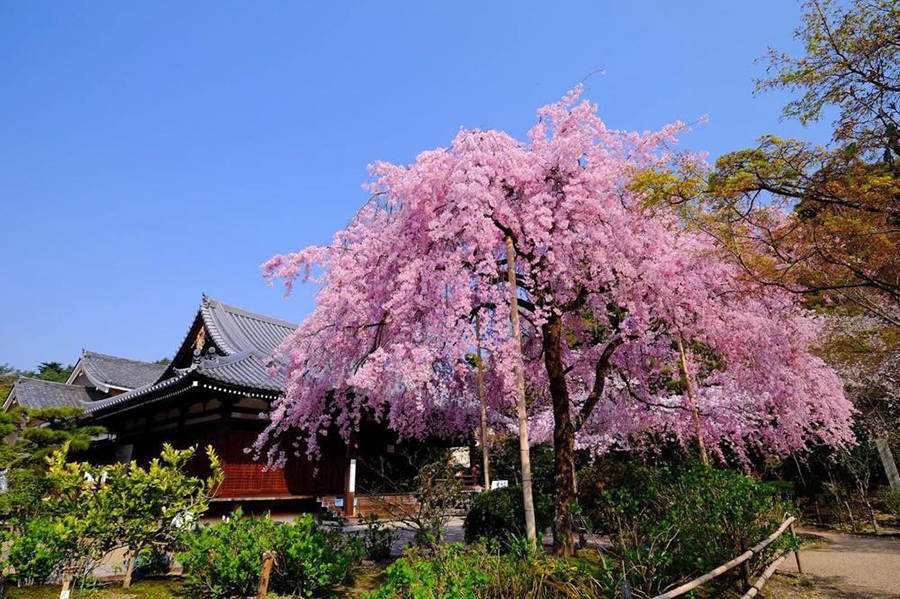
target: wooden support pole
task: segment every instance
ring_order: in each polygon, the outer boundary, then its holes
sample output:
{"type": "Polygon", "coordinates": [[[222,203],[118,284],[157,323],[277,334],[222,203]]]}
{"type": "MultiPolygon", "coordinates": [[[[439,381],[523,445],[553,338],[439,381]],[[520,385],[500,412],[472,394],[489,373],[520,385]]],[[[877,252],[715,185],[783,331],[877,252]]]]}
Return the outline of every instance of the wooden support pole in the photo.
{"type": "Polygon", "coordinates": [[[530,455],[530,448],[528,434],[523,361],[518,306],[518,286],[515,269],[515,252],[513,240],[511,235],[506,235],[507,261],[507,271],[510,290],[510,312],[512,335],[514,340],[516,355],[516,365],[515,370],[517,386],[516,395],[520,448],[523,501],[525,518],[526,538],[537,544],[534,504],[532,490],[530,455]]]}
{"type": "Polygon", "coordinates": [[[680,358],[680,366],[682,373],[683,382],[690,402],[692,415],[694,420],[699,447],[701,460],[704,465],[709,465],[709,460],[702,432],[702,427],[700,418],[698,405],[691,381],[687,365],[687,361],[681,337],[680,335],[677,341],[680,358]]]}
{"type": "Polygon", "coordinates": [[[485,386],[484,379],[484,368],[482,356],[481,331],[480,322],[480,313],[476,313],[475,324],[477,353],[476,357],[477,361],[477,368],[476,372],[478,393],[480,403],[481,417],[481,436],[483,471],[483,483],[485,491],[490,489],[489,457],[488,430],[485,386]]]}
{"type": "Polygon", "coordinates": [[[72,572],[68,570],[64,570],[62,577],[62,586],[60,594],[60,599],[69,599],[71,595],[71,588],[73,576],[72,572]]]}
{"type": "MultiPolygon", "coordinates": [[[[794,551],[796,563],[798,570],[802,575],[803,571],[801,564],[799,553],[799,549],[794,551]]],[[[791,536],[796,538],[794,527],[794,523],[791,521],[789,528],[791,536]]]]}
{"type": "Polygon", "coordinates": [[[275,559],[275,553],[271,551],[268,551],[263,554],[263,562],[259,585],[257,599],[265,599],[268,593],[268,589],[271,573],[275,559]]]}
{"type": "MultiPolygon", "coordinates": [[[[750,563],[750,559],[742,563],[742,572],[745,588],[748,588],[752,585],[750,563]]],[[[748,543],[746,538],[741,538],[741,551],[745,553],[748,549],[748,543]]]]}

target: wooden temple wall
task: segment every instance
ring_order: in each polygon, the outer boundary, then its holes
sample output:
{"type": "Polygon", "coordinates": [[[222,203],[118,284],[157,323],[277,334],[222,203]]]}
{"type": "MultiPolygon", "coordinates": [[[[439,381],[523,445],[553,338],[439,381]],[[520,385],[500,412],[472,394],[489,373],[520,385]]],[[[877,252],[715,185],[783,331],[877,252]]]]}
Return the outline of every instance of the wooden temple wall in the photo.
{"type": "Polygon", "coordinates": [[[218,498],[258,498],[309,497],[343,493],[347,461],[347,447],[335,434],[321,440],[321,458],[314,462],[303,456],[290,456],[285,467],[267,470],[264,461],[256,461],[244,450],[253,444],[266,423],[257,416],[266,406],[249,398],[225,403],[214,398],[203,401],[188,401],[179,406],[167,406],[122,420],[115,426],[119,445],[129,449],[118,452],[144,464],[158,456],[166,442],[177,448],[197,447],[197,454],[188,467],[192,474],[205,476],[210,470],[205,454],[206,445],[212,445],[222,463],[225,479],[217,494],[218,498]]]}

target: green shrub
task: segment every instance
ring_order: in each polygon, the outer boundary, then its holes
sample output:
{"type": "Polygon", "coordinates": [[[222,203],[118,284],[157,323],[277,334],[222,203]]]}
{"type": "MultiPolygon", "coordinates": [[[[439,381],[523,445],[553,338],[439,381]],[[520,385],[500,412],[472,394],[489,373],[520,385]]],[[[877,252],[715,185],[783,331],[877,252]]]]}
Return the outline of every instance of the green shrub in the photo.
{"type": "Polygon", "coordinates": [[[362,550],[365,557],[372,560],[380,560],[388,558],[391,554],[392,546],[397,536],[395,530],[389,527],[387,523],[379,520],[377,516],[373,515],[368,515],[361,520],[366,527],[359,537],[362,544],[362,550]]]}
{"type": "MultiPolygon", "coordinates": [[[[475,497],[464,521],[465,542],[471,543],[482,537],[496,540],[506,543],[516,537],[525,536],[523,497],[521,487],[508,487],[494,490],[483,491],[475,497]]],[[[534,494],[535,515],[538,538],[542,538],[544,533],[552,523],[553,513],[552,500],[545,495],[534,494]]]]}
{"type": "Polygon", "coordinates": [[[889,487],[884,487],[878,492],[878,497],[884,509],[890,514],[896,518],[900,519],[900,490],[893,489],[889,487]]]}
{"type": "Polygon", "coordinates": [[[270,588],[276,591],[294,596],[313,597],[317,590],[340,583],[346,578],[353,563],[359,559],[361,551],[357,543],[345,541],[339,528],[322,528],[311,515],[307,514],[290,523],[274,526],[274,549],[276,553],[276,561],[270,588]]]}
{"type": "Polygon", "coordinates": [[[596,559],[559,559],[548,556],[522,543],[512,543],[513,551],[501,554],[498,543],[479,542],[468,547],[460,543],[441,546],[433,556],[413,548],[384,571],[386,581],[379,589],[364,596],[368,599],[392,599],[402,597],[424,599],[456,597],[505,599],[565,597],[580,598],[612,597],[619,585],[609,565],[595,553],[596,559]]]}
{"type": "Polygon", "coordinates": [[[305,597],[312,596],[317,590],[339,583],[345,579],[353,562],[358,559],[360,551],[357,544],[345,542],[339,530],[320,527],[311,515],[305,515],[290,524],[276,524],[270,517],[256,518],[246,517],[239,510],[220,523],[184,536],[185,550],[176,556],[184,568],[185,589],[194,596],[209,597],[245,596],[256,593],[265,551],[276,551],[276,560],[269,587],[273,591],[305,597]]]}
{"type": "Polygon", "coordinates": [[[43,583],[57,568],[65,558],[65,554],[60,547],[60,541],[51,522],[47,519],[40,518],[30,521],[27,525],[24,534],[13,539],[8,551],[8,563],[15,571],[16,582],[20,586],[28,586],[43,583]]]}
{"type": "Polygon", "coordinates": [[[162,550],[156,547],[149,547],[141,551],[136,558],[132,579],[138,580],[156,576],[164,576],[169,573],[171,566],[171,558],[169,554],[162,550]]]}
{"type": "MultiPolygon", "coordinates": [[[[617,471],[607,471],[605,484],[586,480],[581,486],[581,501],[595,531],[610,535],[623,572],[636,589],[648,594],[654,594],[670,584],[702,574],[730,560],[743,552],[742,541],[752,545],[763,539],[778,527],[792,507],[783,498],[779,487],[733,471],[694,465],[676,469],[660,468],[656,469],[629,465],[617,471]]],[[[754,560],[756,566],[766,560],[775,548],[792,542],[786,535],[763,556],[754,560]]]]}

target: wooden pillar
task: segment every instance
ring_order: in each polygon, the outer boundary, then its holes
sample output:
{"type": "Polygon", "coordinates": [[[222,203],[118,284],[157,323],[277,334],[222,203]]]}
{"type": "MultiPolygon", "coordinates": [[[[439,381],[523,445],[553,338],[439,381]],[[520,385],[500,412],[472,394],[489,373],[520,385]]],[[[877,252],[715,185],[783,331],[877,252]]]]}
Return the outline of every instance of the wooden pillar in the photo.
{"type": "MultiPolygon", "coordinates": [[[[215,396],[211,398],[220,402],[220,421],[217,432],[215,445],[214,448],[220,461],[225,477],[216,494],[220,496],[223,490],[228,483],[227,479],[228,463],[230,457],[227,452],[229,441],[231,417],[231,403],[224,397],[215,396]]],[[[235,493],[231,489],[225,493],[235,493]]]]}
{"type": "Polygon", "coordinates": [[[347,449],[347,456],[345,470],[344,497],[344,517],[349,518],[356,516],[355,503],[356,487],[357,465],[356,456],[357,458],[356,436],[351,433],[347,449]]]}

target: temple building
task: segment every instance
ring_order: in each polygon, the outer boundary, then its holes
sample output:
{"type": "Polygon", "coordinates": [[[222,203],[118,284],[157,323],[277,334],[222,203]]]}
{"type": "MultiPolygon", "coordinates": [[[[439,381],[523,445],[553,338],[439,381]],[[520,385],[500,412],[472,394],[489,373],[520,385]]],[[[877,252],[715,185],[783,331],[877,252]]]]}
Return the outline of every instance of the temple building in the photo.
{"type": "MultiPolygon", "coordinates": [[[[221,460],[226,477],[214,500],[224,509],[239,504],[250,510],[297,511],[327,507],[354,516],[357,469],[356,464],[359,455],[384,456],[394,452],[396,441],[388,431],[372,422],[367,423],[349,446],[336,433],[320,438],[321,456],[313,463],[304,456],[290,456],[284,468],[268,469],[246,451],[266,425],[269,405],[282,394],[283,382],[268,364],[275,350],[297,325],[229,305],[203,295],[201,303],[169,365],[145,363],[84,350],[66,384],[20,377],[4,403],[4,409],[20,406],[28,408],[71,406],[85,409],[83,418],[106,428],[108,434],[100,443],[105,460],[146,462],[158,455],[164,442],[179,447],[212,445],[221,460]]],[[[207,467],[201,450],[190,468],[200,475],[207,467]]]]}

